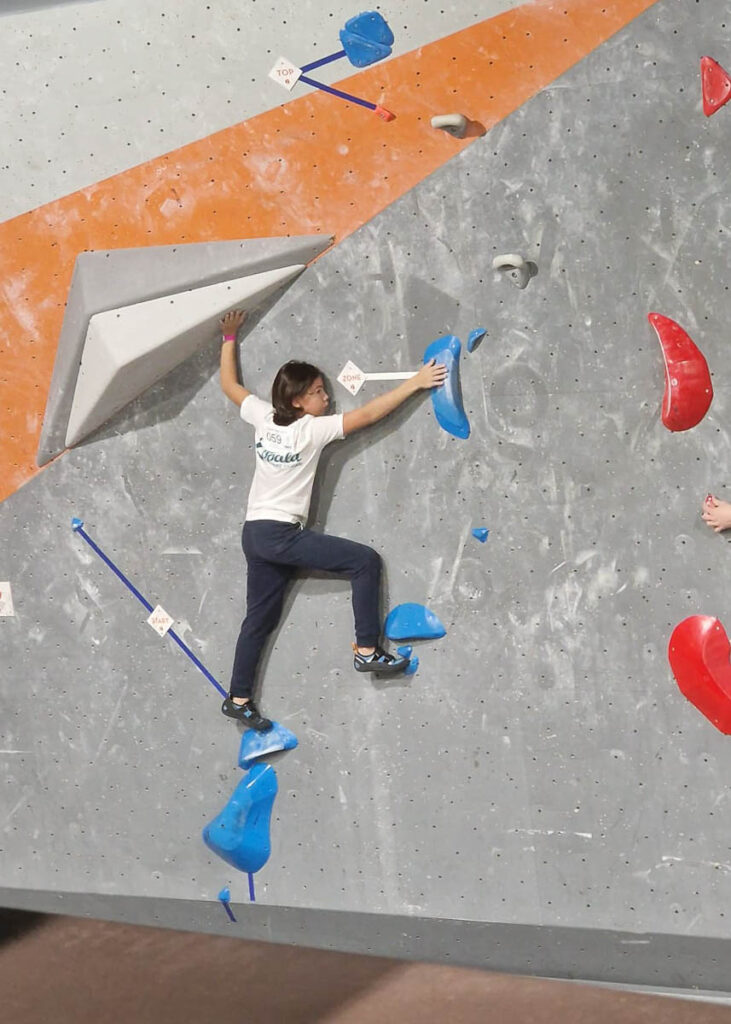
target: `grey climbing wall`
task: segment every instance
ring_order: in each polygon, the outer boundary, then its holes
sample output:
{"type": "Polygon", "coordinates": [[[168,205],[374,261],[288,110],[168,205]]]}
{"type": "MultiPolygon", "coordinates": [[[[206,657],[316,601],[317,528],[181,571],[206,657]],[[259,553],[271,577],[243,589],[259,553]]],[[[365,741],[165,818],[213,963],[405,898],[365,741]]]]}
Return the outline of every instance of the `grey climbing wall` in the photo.
{"type": "MultiPolygon", "coordinates": [[[[554,976],[729,991],[731,853],[727,820],[730,744],[681,697],[668,668],[665,645],[675,624],[690,613],[714,614],[730,624],[725,541],[698,518],[703,495],[729,487],[728,268],[730,107],[706,121],[700,110],[698,58],[731,53],[731,24],[723,3],[665,0],[311,267],[243,341],[245,383],[264,396],[277,367],[292,355],[316,361],[329,376],[340,409],[356,403],[334,380],[348,358],[367,371],[416,368],[426,345],[440,334],[486,326],[489,334],[461,366],[472,437],[460,442],[439,430],[426,397],[370,431],[328,449],[314,506],[314,525],[377,546],[388,567],[383,609],[408,599],[428,603],[448,627],[445,639],[418,645],[418,674],[381,685],[354,675],[348,586],[324,577],[297,582],[265,665],[262,705],[299,736],[299,748],[275,760],[280,788],[273,815],[271,860],[257,876],[257,906],[247,906],[247,888],[201,843],[200,830],[220,809],[237,783],[238,729],[219,714],[217,693],[176,648],[145,625],[143,609],[69,528],[74,514],[152,603],[162,603],[197,656],[225,683],[244,602],[244,567],[237,548],[252,466],[251,435],[219,392],[213,345],[5,502],[0,530],[17,615],[3,624],[4,777],[3,898],[5,903],[347,949],[433,958],[554,976]],[[688,433],[670,434],[659,420],[664,374],[659,345],[645,317],[652,309],[679,320],[703,350],[714,373],[715,400],[705,421],[688,433]],[[491,272],[494,254],[520,250],[540,268],[524,292],[491,272]],[[214,898],[229,883],[239,923],[231,925],[214,898]],[[483,546],[469,532],[482,524],[491,531],[483,546]]],[[[384,386],[367,383],[363,399],[384,386]]]]}

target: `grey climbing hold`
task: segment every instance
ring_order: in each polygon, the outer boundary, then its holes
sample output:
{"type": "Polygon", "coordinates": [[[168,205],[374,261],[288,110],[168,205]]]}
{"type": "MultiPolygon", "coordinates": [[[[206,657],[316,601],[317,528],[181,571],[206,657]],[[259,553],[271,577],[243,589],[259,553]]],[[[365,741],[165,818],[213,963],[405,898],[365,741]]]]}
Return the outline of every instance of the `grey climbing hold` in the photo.
{"type": "Polygon", "coordinates": [[[492,264],[492,268],[506,273],[519,289],[525,289],[530,279],[538,272],[535,264],[526,260],[517,253],[509,253],[494,257],[492,264]]]}
{"type": "Polygon", "coordinates": [[[464,115],[455,113],[455,114],[438,115],[431,118],[431,127],[442,130],[456,138],[463,138],[466,132],[469,122],[464,115]]]}

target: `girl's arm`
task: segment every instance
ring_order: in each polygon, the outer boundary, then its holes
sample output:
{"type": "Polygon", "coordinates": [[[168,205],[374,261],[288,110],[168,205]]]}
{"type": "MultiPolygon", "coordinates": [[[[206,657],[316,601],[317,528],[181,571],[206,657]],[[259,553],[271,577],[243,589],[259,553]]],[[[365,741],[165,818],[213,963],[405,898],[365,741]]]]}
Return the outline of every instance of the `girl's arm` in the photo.
{"type": "Polygon", "coordinates": [[[413,377],[406,380],[395,388],[373,399],[357,409],[343,414],[343,430],[345,436],[377,422],[385,417],[401,405],[412,395],[419,391],[443,385],[448,370],[444,364],[437,364],[433,358],[413,377]]]}
{"type": "Polygon", "coordinates": [[[220,362],[220,376],[221,388],[225,395],[240,408],[245,398],[252,393],[239,382],[235,348],[236,334],[245,319],[246,315],[244,311],[235,310],[227,313],[220,321],[223,334],[220,362]]]}

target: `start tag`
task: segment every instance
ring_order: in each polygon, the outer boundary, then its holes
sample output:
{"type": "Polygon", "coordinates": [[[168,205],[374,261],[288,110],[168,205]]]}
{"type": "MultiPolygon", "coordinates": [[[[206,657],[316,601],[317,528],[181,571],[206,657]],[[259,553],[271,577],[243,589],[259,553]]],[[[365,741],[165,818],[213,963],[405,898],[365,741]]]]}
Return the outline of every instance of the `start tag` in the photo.
{"type": "Polygon", "coordinates": [[[161,636],[165,636],[175,621],[160,605],[157,605],[147,620],[148,624],[161,636]]]}

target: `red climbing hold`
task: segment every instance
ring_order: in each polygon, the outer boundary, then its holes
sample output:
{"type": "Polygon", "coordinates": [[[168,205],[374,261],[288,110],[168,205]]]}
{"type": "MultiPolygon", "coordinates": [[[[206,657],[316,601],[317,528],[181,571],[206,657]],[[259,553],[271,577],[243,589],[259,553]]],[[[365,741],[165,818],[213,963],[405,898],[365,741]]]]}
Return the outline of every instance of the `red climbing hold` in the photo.
{"type": "Polygon", "coordinates": [[[683,695],[724,734],[731,735],[731,646],[724,628],[718,619],[711,616],[696,615],[687,618],[676,626],[669,641],[668,656],[673,674],[683,695]]]}
{"type": "Polygon", "coordinates": [[[662,411],[662,422],[670,431],[683,431],[691,428],[701,421],[710,406],[713,396],[713,389],[708,365],[703,355],[682,327],[669,318],[657,313],[649,313],[648,319],[656,331],[662,350],[665,364],[666,380],[662,411]]]}
{"type": "Polygon", "coordinates": [[[707,55],[701,58],[701,68],[703,103],[703,111],[706,116],[710,116],[731,99],[731,78],[721,65],[707,55]]]}

